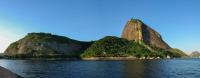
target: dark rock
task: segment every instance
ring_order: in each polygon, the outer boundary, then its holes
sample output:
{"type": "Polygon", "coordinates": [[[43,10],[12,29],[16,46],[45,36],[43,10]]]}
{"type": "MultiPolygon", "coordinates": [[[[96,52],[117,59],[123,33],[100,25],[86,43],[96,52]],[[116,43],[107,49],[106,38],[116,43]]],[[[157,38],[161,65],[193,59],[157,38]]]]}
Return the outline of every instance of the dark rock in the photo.
{"type": "Polygon", "coordinates": [[[4,68],[0,66],[0,78],[22,78],[22,77],[4,68]]]}

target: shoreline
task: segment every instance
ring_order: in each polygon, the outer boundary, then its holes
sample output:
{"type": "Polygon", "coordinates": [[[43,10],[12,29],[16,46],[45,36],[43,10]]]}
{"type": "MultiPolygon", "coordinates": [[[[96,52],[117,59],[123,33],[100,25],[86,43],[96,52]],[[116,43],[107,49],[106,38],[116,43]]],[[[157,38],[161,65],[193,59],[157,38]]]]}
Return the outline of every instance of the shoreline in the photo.
{"type": "Polygon", "coordinates": [[[84,60],[88,61],[86,60],[90,61],[91,59],[91,61],[95,60],[93,61],[98,60],[155,60],[164,59],[162,60],[167,59],[175,59],[173,58],[151,58],[153,57],[149,58],[143,58],[145,57],[139,58],[131,56],[128,57],[93,57],[83,58],[80,60],[84,60]]]}
{"type": "Polygon", "coordinates": [[[89,57],[87,58],[81,58],[81,60],[135,60],[139,58],[134,57],[89,57]]]}
{"type": "Polygon", "coordinates": [[[0,66],[0,78],[24,78],[16,74],[5,68],[0,66]]]}
{"type": "Polygon", "coordinates": [[[38,57],[34,58],[35,57],[29,58],[1,58],[1,59],[16,60],[80,60],[81,62],[81,60],[85,61],[89,60],[88,61],[92,60],[90,61],[95,60],[93,61],[98,60],[149,60],[164,59],[175,59],[173,58],[158,58],[160,57],[155,58],[151,57],[145,58],[146,57],[139,58],[131,56],[127,56],[129,57],[81,57],[83,58],[79,57],[75,57],[65,58],[64,57],[58,58],[52,58],[54,57],[50,58],[36,58],[38,57]]]}

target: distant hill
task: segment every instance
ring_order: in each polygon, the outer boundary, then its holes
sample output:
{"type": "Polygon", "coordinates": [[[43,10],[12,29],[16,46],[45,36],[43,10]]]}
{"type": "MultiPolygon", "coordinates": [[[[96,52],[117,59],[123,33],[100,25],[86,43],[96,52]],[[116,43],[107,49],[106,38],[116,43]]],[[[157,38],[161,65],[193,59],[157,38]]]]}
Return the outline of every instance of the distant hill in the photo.
{"type": "Polygon", "coordinates": [[[87,47],[91,45],[92,42],[84,42],[71,39],[63,36],[53,35],[49,33],[29,33],[28,35],[21,39],[13,43],[5,50],[4,55],[8,56],[23,57],[50,57],[61,56],[78,57],[87,47]]]}
{"type": "Polygon", "coordinates": [[[192,52],[192,54],[191,52],[190,57],[198,57],[199,58],[200,56],[200,52],[196,51],[192,52]]]}

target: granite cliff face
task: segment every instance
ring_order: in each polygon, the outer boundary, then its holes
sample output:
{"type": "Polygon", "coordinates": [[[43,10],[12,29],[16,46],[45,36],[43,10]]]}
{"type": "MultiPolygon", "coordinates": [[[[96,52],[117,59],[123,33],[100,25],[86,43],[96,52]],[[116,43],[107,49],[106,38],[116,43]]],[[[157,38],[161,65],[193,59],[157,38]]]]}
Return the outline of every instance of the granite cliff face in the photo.
{"type": "Polygon", "coordinates": [[[18,41],[13,43],[8,47],[4,53],[4,55],[12,56],[17,55],[35,56],[40,56],[49,55],[47,56],[56,55],[75,55],[79,54],[85,50],[91,43],[89,42],[83,42],[74,40],[66,37],[54,35],[46,33],[29,33],[28,35],[18,41]]]}
{"type": "Polygon", "coordinates": [[[163,40],[160,34],[148,26],[146,25],[141,21],[137,19],[132,19],[128,21],[125,26],[122,33],[121,37],[129,40],[134,40],[141,43],[142,42],[143,42],[147,45],[158,47],[164,49],[171,49],[171,47],[165,42],[163,40]]]}

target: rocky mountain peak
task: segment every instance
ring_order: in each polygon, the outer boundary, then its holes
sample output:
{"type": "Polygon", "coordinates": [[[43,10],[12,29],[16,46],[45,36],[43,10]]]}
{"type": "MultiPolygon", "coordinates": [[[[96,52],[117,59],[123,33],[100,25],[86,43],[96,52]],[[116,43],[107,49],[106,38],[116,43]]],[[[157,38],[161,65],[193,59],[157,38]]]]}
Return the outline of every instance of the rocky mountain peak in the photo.
{"type": "Polygon", "coordinates": [[[158,47],[164,49],[171,49],[171,47],[165,42],[163,40],[160,34],[153,29],[148,26],[141,21],[142,20],[136,19],[130,19],[126,24],[121,35],[121,37],[126,39],[129,40],[134,40],[141,43],[142,42],[143,42],[148,45],[158,47]]]}

